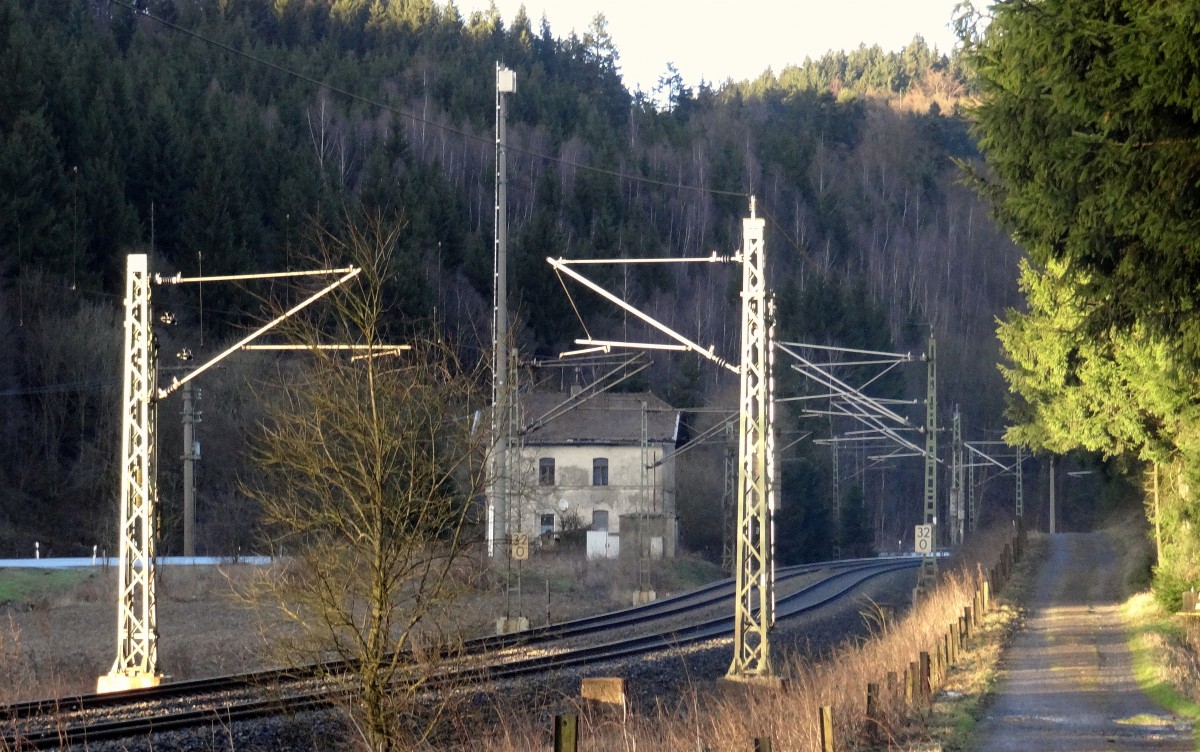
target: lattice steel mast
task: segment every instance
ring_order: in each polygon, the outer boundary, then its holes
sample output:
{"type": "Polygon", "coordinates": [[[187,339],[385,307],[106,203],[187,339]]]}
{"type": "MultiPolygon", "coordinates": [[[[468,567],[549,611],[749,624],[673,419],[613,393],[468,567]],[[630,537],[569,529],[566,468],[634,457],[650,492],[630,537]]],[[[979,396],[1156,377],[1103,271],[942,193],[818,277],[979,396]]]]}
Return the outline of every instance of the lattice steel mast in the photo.
{"type": "Polygon", "coordinates": [[[769,320],[763,240],[765,221],[755,216],[755,205],[752,197],[750,218],[743,220],[742,350],[740,376],[738,503],[735,573],[735,623],[734,656],[726,677],[737,680],[750,680],[774,677],[769,648],[769,633],[773,612],[773,495],[771,491],[774,463],[770,456],[773,445],[770,358],[772,331],[769,320]]]}
{"type": "Polygon", "coordinates": [[[146,254],[128,255],[124,329],[121,454],[119,471],[120,523],[118,546],[118,598],[117,653],[110,673],[98,677],[97,690],[102,693],[154,686],[162,682],[157,663],[158,634],[155,589],[155,560],[157,504],[155,426],[157,403],[187,384],[209,368],[359,273],[356,268],[284,273],[185,278],[181,275],[165,278],[150,275],[146,254]],[[150,285],[288,277],[341,274],[339,279],[313,294],[165,388],[157,388],[157,355],[153,341],[150,285]]]}
{"type": "Polygon", "coordinates": [[[98,678],[98,692],[117,691],[158,685],[162,678],[157,669],[157,623],[154,578],[156,530],[155,517],[154,429],[157,396],[155,355],[152,343],[148,262],[146,254],[132,254],[127,257],[127,280],[125,298],[121,457],[118,624],[116,658],[109,673],[98,678]]]}

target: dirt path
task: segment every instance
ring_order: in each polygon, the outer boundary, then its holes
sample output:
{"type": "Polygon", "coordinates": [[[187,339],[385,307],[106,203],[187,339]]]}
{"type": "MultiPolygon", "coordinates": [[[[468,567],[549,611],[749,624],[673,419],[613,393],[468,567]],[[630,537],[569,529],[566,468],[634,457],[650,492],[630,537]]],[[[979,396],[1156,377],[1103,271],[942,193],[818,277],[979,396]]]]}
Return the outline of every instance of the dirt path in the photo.
{"type": "Polygon", "coordinates": [[[1097,752],[1103,750],[1193,750],[1191,723],[1176,718],[1150,700],[1139,688],[1132,674],[1132,661],[1118,612],[1121,600],[1118,558],[1104,533],[1050,535],[1049,555],[1037,577],[1028,605],[1029,617],[1004,653],[997,691],[978,727],[976,752],[1097,752]]]}

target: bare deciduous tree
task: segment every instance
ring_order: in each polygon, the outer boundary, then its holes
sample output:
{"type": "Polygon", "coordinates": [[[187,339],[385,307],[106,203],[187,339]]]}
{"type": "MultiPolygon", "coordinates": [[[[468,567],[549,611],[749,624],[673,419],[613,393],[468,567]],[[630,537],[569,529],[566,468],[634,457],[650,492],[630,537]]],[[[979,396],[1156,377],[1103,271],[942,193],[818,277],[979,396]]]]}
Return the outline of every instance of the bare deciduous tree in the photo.
{"type": "Polygon", "coordinates": [[[316,344],[332,342],[379,347],[397,342],[384,340],[388,322],[389,263],[400,229],[377,218],[348,223],[343,238],[321,231],[318,244],[325,258],[348,259],[363,270],[358,278],[320,304],[326,312],[291,330],[313,348],[282,365],[254,451],[261,473],[246,489],[260,504],[273,549],[287,551],[285,568],[262,581],[260,591],[291,626],[275,636],[291,661],[336,657],[351,662],[347,674],[329,673],[349,691],[351,719],[371,750],[411,749],[431,733],[437,713],[417,712],[413,701],[430,668],[418,668],[414,655],[438,656],[456,635],[440,620],[461,585],[472,503],[485,485],[481,460],[487,432],[473,430],[472,412],[483,406],[480,373],[463,367],[451,349],[433,333],[407,342],[412,349],[388,354],[380,350],[356,353],[317,349],[316,344]]]}

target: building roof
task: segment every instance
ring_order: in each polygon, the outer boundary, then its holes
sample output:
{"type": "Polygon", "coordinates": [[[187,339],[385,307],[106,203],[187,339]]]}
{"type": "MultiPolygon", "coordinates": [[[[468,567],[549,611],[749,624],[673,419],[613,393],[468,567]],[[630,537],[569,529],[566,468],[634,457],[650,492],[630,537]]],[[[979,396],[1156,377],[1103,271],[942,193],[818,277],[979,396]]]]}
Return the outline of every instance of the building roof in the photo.
{"type": "Polygon", "coordinates": [[[521,438],[526,445],[634,445],[642,443],[641,420],[642,403],[646,402],[648,441],[654,444],[676,444],[680,412],[650,393],[629,393],[605,392],[581,401],[564,392],[531,392],[520,395],[522,425],[530,430],[521,438]]]}

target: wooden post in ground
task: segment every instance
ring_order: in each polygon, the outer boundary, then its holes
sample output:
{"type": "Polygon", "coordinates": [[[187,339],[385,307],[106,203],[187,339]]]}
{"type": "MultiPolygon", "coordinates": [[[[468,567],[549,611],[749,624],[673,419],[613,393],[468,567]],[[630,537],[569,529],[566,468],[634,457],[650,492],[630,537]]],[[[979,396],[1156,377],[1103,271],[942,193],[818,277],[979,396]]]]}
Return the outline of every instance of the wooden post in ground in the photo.
{"type": "Polygon", "coordinates": [[[930,653],[922,650],[919,654],[919,697],[924,702],[928,702],[931,697],[932,692],[931,681],[931,664],[930,653]]]}
{"type": "Polygon", "coordinates": [[[754,739],[754,752],[772,752],[772,739],[769,737],[758,737],[754,739]]]}
{"type": "Polygon", "coordinates": [[[867,733],[869,738],[873,740],[879,735],[880,728],[879,689],[878,683],[872,683],[867,684],[866,705],[867,733]]]}
{"type": "Polygon", "coordinates": [[[572,713],[565,713],[554,717],[554,733],[553,748],[554,752],[578,752],[578,722],[577,715],[572,713]]]}
{"type": "Polygon", "coordinates": [[[819,709],[819,718],[820,748],[821,752],[834,752],[833,727],[831,706],[821,706],[819,709]]]}

